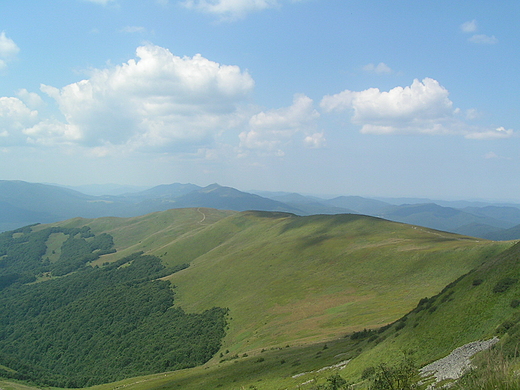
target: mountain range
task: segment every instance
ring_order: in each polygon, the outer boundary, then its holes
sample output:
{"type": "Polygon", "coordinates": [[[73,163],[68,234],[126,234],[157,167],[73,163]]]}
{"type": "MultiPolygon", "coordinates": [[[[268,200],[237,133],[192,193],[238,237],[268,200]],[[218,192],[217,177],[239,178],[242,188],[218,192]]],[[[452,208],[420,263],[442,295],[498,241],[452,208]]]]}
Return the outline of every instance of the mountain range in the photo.
{"type": "MultiPolygon", "coordinates": [[[[432,201],[427,199],[410,199],[410,203],[395,204],[396,201],[406,201],[406,199],[384,201],[380,199],[367,198],[358,196],[341,196],[328,199],[315,196],[306,196],[295,193],[256,192],[244,192],[236,189],[215,184],[203,187],[192,184],[183,184],[177,183],[158,186],[144,190],[116,195],[89,195],[71,188],[66,188],[54,185],[13,181],[0,181],[0,232],[36,223],[49,223],[76,217],[93,218],[106,216],[129,217],[175,208],[196,207],[207,207],[225,210],[242,211],[248,210],[289,212],[298,215],[331,214],[361,214],[476,237],[495,240],[511,240],[520,238],[520,204],[501,204],[489,203],[432,201]]],[[[117,188],[111,187],[109,192],[118,193],[117,188]]],[[[95,191],[99,193],[103,189],[96,186],[95,191]]]]}

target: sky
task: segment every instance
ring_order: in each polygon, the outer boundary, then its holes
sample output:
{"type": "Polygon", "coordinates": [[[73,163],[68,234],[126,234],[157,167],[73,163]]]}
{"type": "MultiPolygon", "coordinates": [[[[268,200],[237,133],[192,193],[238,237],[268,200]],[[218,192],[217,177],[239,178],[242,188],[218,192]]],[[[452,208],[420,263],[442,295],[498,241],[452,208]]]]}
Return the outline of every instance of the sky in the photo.
{"type": "Polygon", "coordinates": [[[520,202],[520,4],[517,0],[491,1],[254,0],[4,0],[0,2],[0,179],[73,185],[114,183],[124,185],[150,186],[180,182],[204,186],[215,183],[244,190],[286,191],[313,194],[503,200],[520,202]]]}

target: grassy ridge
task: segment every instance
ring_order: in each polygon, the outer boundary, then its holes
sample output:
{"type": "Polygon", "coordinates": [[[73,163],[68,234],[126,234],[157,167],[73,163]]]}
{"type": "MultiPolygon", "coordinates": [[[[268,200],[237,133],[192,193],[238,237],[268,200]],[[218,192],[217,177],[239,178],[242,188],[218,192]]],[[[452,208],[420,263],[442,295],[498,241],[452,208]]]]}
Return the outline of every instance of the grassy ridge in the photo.
{"type": "Polygon", "coordinates": [[[438,293],[444,286],[506,248],[511,243],[496,243],[358,215],[321,215],[301,217],[285,213],[255,212],[232,212],[196,208],[174,210],[133,218],[104,218],[92,220],[70,220],[67,224],[76,227],[86,224],[96,233],[106,232],[113,235],[117,253],[104,256],[96,263],[111,261],[138,250],[160,257],[165,265],[192,263],[189,268],[174,275],[170,280],[176,287],[176,303],[189,312],[200,312],[215,306],[230,308],[230,326],[224,348],[239,353],[300,342],[307,343],[331,339],[356,330],[380,326],[393,321],[412,309],[420,298],[438,293]]]}
{"type": "Polygon", "coordinates": [[[190,268],[172,276],[171,280],[177,287],[177,303],[188,311],[199,311],[214,306],[229,307],[232,319],[225,346],[238,353],[273,346],[282,346],[286,343],[319,341],[341,336],[349,332],[367,327],[377,327],[397,319],[415,306],[419,298],[437,293],[448,283],[502,250],[507,245],[476,240],[367,217],[351,215],[299,217],[285,214],[276,215],[250,212],[240,214],[215,223],[204,235],[228,230],[237,225],[241,228],[228,240],[206,254],[193,261],[190,268]]]}
{"type": "MultiPolygon", "coordinates": [[[[260,389],[294,388],[311,379],[323,380],[328,371],[317,373],[318,369],[351,358],[355,358],[341,373],[357,379],[365,366],[399,353],[404,348],[424,351],[417,357],[424,363],[456,347],[456,343],[485,336],[504,318],[511,314],[506,307],[514,293],[498,306],[489,319],[476,329],[472,325],[486,310],[494,307],[497,294],[489,293],[491,300],[481,306],[464,303],[462,292],[454,291],[442,304],[460,304],[449,309],[439,305],[435,311],[424,310],[410,314],[405,326],[398,331],[393,327],[379,335],[384,337],[377,342],[355,341],[341,337],[348,333],[365,328],[376,328],[400,318],[415,307],[419,299],[437,294],[449,283],[499,254],[513,244],[492,242],[356,215],[298,217],[283,213],[245,212],[240,213],[203,209],[183,209],[128,219],[106,218],[91,220],[75,219],[59,225],[70,227],[90,226],[96,234],[106,232],[112,234],[118,253],[103,256],[96,263],[112,262],[127,254],[140,251],[158,256],[166,266],[191,262],[190,267],[172,276],[170,280],[176,287],[176,304],[188,312],[200,312],[214,306],[230,308],[229,329],[220,354],[203,367],[123,381],[119,384],[103,385],[99,389],[123,386],[135,389],[166,388],[199,389],[238,389],[252,385],[260,389]],[[453,314],[463,310],[475,309],[474,318],[458,323],[453,314]],[[301,377],[291,378],[297,373],[311,372],[301,377]]],[[[483,278],[482,286],[493,287],[501,271],[496,276],[483,278]]],[[[457,285],[471,287],[473,280],[463,278],[457,285]]]]}

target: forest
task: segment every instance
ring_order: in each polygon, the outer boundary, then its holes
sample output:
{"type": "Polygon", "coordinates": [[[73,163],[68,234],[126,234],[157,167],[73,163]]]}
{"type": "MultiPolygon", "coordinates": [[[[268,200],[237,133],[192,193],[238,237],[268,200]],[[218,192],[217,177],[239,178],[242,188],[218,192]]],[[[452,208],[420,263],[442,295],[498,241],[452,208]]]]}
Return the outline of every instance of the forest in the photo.
{"type": "Polygon", "coordinates": [[[187,314],[182,309],[174,307],[174,291],[170,283],[157,279],[188,267],[188,263],[174,268],[166,268],[157,257],[137,253],[102,267],[90,267],[90,262],[113,250],[113,240],[109,234],[93,235],[88,228],[77,229],[49,228],[34,232],[29,227],[0,235],[0,376],[31,381],[39,385],[62,387],[84,387],[135,376],[196,366],[208,361],[220,348],[226,325],[226,309],[214,308],[199,314],[187,314]],[[46,256],[48,240],[51,234],[63,234],[60,254],[52,261],[46,256]],[[44,273],[50,273],[48,280],[39,278],[44,273]]]}

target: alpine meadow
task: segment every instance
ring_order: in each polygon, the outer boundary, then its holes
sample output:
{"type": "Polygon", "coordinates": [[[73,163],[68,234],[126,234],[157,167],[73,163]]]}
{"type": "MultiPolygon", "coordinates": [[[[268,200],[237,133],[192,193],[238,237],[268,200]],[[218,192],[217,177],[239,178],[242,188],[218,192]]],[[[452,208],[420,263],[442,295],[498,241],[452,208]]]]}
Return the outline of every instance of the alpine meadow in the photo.
{"type": "Polygon", "coordinates": [[[0,390],[520,390],[520,189],[519,30],[519,0],[484,1],[264,0],[2,0],[0,12],[0,390]]]}
{"type": "Polygon", "coordinates": [[[354,214],[297,216],[289,213],[261,211],[236,212],[198,207],[174,209],[130,218],[105,217],[93,219],[76,218],[47,225],[38,224],[2,233],[1,350],[2,388],[15,388],[23,382],[37,386],[78,387],[186,388],[265,389],[327,386],[335,373],[362,388],[372,385],[365,372],[382,364],[399,364],[403,351],[412,351],[417,368],[450,353],[454,348],[470,342],[501,336],[504,349],[514,351],[517,311],[516,246],[511,241],[495,242],[354,214]]]}

